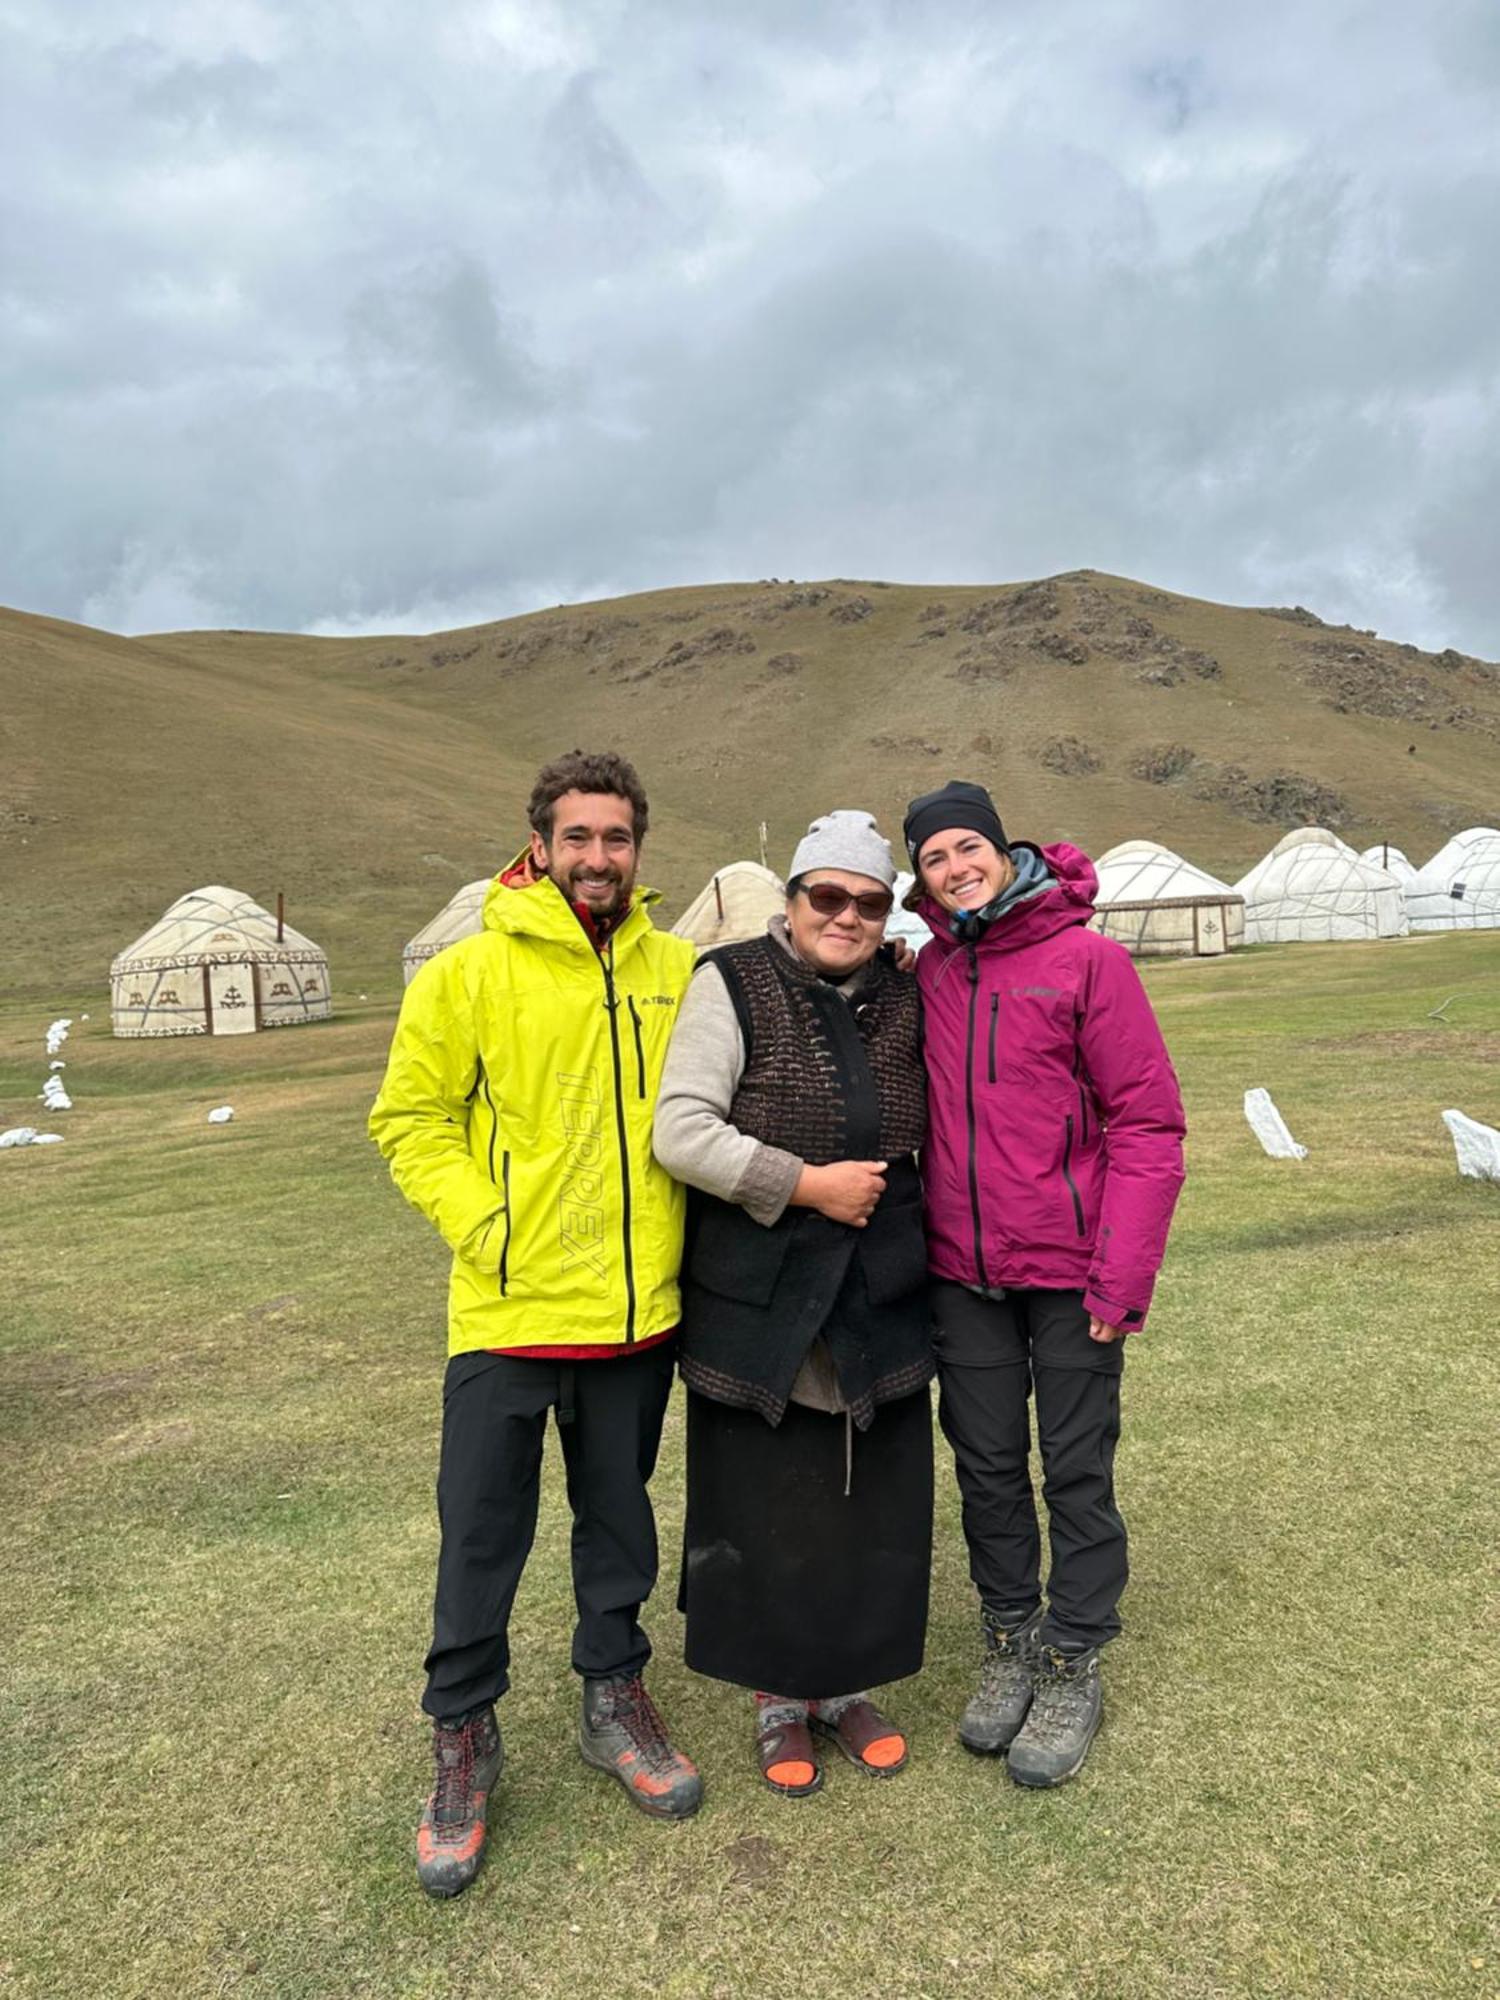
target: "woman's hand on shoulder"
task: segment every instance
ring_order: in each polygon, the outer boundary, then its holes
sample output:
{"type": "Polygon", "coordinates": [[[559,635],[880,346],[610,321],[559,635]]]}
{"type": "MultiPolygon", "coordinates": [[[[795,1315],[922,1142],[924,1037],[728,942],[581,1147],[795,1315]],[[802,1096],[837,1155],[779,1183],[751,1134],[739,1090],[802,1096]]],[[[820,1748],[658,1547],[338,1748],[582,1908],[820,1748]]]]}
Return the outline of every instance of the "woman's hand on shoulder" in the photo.
{"type": "Polygon", "coordinates": [[[848,1160],[821,1166],[804,1165],[791,1199],[793,1204],[815,1209],[832,1220],[857,1227],[864,1227],[885,1188],[886,1162],[848,1160]]]}

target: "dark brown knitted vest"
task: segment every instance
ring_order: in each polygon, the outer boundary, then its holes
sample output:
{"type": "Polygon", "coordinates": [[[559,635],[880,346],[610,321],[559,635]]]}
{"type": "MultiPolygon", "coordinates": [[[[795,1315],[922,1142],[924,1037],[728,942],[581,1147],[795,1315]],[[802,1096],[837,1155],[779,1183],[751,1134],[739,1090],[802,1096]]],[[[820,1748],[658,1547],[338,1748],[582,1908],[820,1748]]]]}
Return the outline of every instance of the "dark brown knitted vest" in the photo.
{"type": "Polygon", "coordinates": [[[848,1002],[769,936],[713,954],[737,1007],[748,1059],[730,1111],[730,1121],[739,1130],[817,1166],[852,1157],[897,1159],[914,1151],[925,1138],[926,1096],[920,1042],[920,1010],[916,979],[896,972],[882,957],[871,962],[857,996],[848,1002]],[[849,1078],[835,1039],[841,1016],[826,1004],[831,996],[848,1012],[863,1044],[879,1104],[860,1103],[862,1079],[849,1078]]]}

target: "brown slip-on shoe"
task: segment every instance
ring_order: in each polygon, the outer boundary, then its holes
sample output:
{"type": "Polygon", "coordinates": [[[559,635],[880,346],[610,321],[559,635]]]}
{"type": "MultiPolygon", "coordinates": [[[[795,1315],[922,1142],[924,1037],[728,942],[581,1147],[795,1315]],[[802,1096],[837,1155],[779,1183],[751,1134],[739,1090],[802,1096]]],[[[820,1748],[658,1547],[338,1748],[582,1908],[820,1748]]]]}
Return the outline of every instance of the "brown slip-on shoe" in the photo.
{"type": "Polygon", "coordinates": [[[909,1759],[906,1737],[866,1697],[860,1697],[841,1706],[837,1703],[813,1703],[808,1716],[812,1727],[832,1737],[849,1760],[868,1776],[888,1779],[904,1769],[909,1759]],[[832,1717],[823,1713],[825,1707],[834,1709],[832,1717]]]}
{"type": "Polygon", "coordinates": [[[759,1704],[757,1712],[756,1749],[761,1777],[771,1791],[790,1799],[808,1798],[822,1787],[823,1773],[808,1725],[805,1707],[793,1703],[759,1704]]]}

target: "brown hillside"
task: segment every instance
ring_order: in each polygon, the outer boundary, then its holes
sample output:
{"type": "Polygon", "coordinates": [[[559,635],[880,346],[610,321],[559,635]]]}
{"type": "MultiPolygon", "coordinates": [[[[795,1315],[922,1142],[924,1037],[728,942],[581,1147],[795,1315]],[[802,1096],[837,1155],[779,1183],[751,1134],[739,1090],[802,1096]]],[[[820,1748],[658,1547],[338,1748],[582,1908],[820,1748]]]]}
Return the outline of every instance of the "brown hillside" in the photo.
{"type": "Polygon", "coordinates": [[[1449,652],[1433,655],[1320,621],[1308,612],[1224,608],[1083,570],[1025,585],[941,588],[847,582],[708,586],[569,607],[430,637],[338,641],[223,631],[130,640],[16,613],[0,616],[5,769],[0,782],[0,847],[23,942],[11,968],[18,979],[86,980],[181,889],[218,878],[266,899],[285,886],[294,920],[328,943],[339,987],[395,977],[395,949],[457,883],[492,867],[519,842],[526,784],[537,762],[571,743],[619,745],[642,765],[656,814],[646,873],[678,908],[714,864],[753,849],[762,817],[780,866],[811,811],[833,803],[867,803],[895,834],[905,798],[953,773],[989,781],[1015,834],[1072,838],[1096,852],[1124,837],[1150,833],[1233,880],[1289,825],[1320,819],[1358,845],[1387,836],[1421,861],[1457,826],[1496,817],[1500,746],[1500,668],[1449,652]]]}

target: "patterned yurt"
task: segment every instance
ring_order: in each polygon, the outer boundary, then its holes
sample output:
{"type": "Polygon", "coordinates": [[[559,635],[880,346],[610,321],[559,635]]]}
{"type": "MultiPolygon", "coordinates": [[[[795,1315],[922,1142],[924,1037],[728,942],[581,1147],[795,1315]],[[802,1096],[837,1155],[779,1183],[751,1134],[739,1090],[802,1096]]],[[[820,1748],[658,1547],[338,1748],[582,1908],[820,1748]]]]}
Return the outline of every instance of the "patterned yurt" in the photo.
{"type": "Polygon", "coordinates": [[[447,945],[481,931],[483,906],[496,878],[486,877],[465,885],[405,945],[402,956],[403,982],[408,984],[419,966],[447,945]]]}
{"type": "Polygon", "coordinates": [[[673,933],[689,939],[704,952],[722,944],[752,939],[764,934],[770,917],[785,909],[785,883],[773,871],[757,862],[745,860],[730,863],[716,873],[671,928],[673,933]]]}
{"type": "Polygon", "coordinates": [[[1476,826],[1452,837],[1405,885],[1406,908],[1413,931],[1491,928],[1500,928],[1500,830],[1476,826]]]}
{"type": "Polygon", "coordinates": [[[1401,885],[1392,876],[1362,860],[1332,835],[1288,847],[1280,843],[1233,887],[1244,898],[1245,942],[1252,944],[1297,941],[1359,940],[1404,935],[1409,929],[1401,885]]]}
{"type": "Polygon", "coordinates": [[[111,968],[113,1033],[118,1037],[149,1037],[194,1034],[237,1034],[324,1018],[332,1012],[328,962],[321,948],[249,898],[223,886],[209,886],[180,897],[151,928],[115,958],[111,968]]]}
{"type": "Polygon", "coordinates": [[[1155,841],[1141,839],[1120,843],[1095,862],[1099,885],[1091,927],[1125,945],[1134,957],[1220,955],[1244,942],[1244,899],[1234,889],[1155,841]]]}

